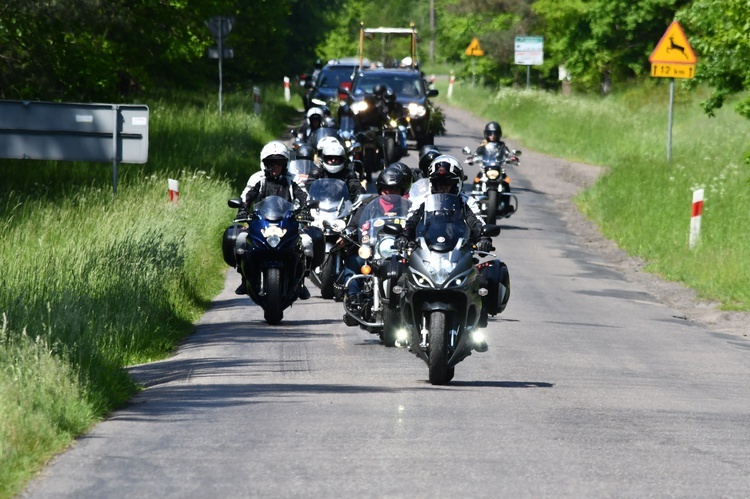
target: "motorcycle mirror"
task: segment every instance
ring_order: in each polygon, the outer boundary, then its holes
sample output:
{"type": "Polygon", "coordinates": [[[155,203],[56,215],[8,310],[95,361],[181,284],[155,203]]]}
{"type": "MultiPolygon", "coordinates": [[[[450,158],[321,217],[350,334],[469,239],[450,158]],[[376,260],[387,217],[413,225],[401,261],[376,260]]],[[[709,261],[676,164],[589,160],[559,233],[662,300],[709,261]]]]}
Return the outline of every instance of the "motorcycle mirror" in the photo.
{"type": "Polygon", "coordinates": [[[439,95],[439,91],[436,89],[431,89],[427,91],[427,97],[434,97],[439,95]]]}
{"type": "Polygon", "coordinates": [[[512,154],[518,157],[520,157],[522,155],[522,151],[518,150],[514,150],[513,149],[512,154]]]}
{"type": "Polygon", "coordinates": [[[471,154],[471,149],[467,146],[463,148],[462,151],[464,154],[469,155],[471,154]]]}
{"type": "Polygon", "coordinates": [[[481,235],[489,237],[494,237],[499,235],[501,231],[501,226],[491,224],[487,224],[482,227],[481,235]]]}
{"type": "Polygon", "coordinates": [[[241,198],[230,198],[228,201],[228,205],[230,208],[234,208],[238,209],[242,206],[242,202],[241,198]]]}
{"type": "Polygon", "coordinates": [[[317,209],[319,206],[319,200],[311,200],[306,203],[305,208],[313,209],[317,209]]]}

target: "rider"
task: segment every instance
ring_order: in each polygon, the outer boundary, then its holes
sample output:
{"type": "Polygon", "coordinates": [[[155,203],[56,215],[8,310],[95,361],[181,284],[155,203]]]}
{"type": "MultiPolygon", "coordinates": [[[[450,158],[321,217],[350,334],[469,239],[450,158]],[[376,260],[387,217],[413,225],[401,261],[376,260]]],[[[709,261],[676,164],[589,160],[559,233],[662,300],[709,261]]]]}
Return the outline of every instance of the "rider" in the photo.
{"type": "Polygon", "coordinates": [[[306,120],[298,132],[298,140],[308,142],[313,132],[322,126],[324,115],[324,111],[319,107],[310,107],[306,114],[306,120]]]}
{"type": "MultiPolygon", "coordinates": [[[[464,219],[471,231],[470,242],[474,243],[479,251],[490,252],[493,248],[491,238],[481,235],[483,222],[468,205],[466,200],[462,193],[464,175],[462,167],[455,157],[447,155],[441,155],[436,158],[429,167],[428,176],[433,194],[443,193],[456,195],[461,201],[464,219]]],[[[404,250],[409,244],[414,245],[416,240],[416,228],[424,214],[424,203],[412,213],[406,222],[403,235],[398,238],[395,244],[404,250]]]]}
{"type": "MultiPolygon", "coordinates": [[[[294,176],[287,171],[290,154],[289,150],[282,141],[271,141],[263,147],[260,154],[261,166],[261,171],[254,173],[249,179],[246,186],[241,195],[242,205],[238,211],[236,219],[243,220],[249,217],[250,207],[255,203],[264,199],[269,196],[279,196],[302,207],[306,204],[308,195],[303,186],[294,180],[294,176]]],[[[312,239],[302,231],[301,236],[304,253],[308,259],[312,258],[312,239]]],[[[309,298],[310,294],[303,282],[299,292],[299,298],[305,300],[309,298]]],[[[244,278],[236,290],[236,294],[248,294],[244,278]]]]}
{"type": "Polygon", "coordinates": [[[315,180],[323,178],[327,178],[340,179],[346,183],[351,201],[354,202],[359,195],[366,193],[357,174],[349,167],[348,160],[344,146],[336,139],[334,139],[325,143],[320,151],[320,155],[316,169],[311,172],[307,181],[308,185],[315,180]]]}
{"type": "Polygon", "coordinates": [[[442,154],[436,146],[432,145],[425,145],[420,148],[419,153],[419,160],[418,165],[421,172],[423,178],[428,178],[429,172],[429,167],[434,159],[442,154]]]}
{"type": "MultiPolygon", "coordinates": [[[[392,165],[381,171],[376,181],[376,189],[379,196],[394,195],[404,196],[408,193],[407,182],[412,182],[400,169],[392,165]]],[[[340,282],[345,283],[354,275],[359,273],[365,261],[357,254],[356,245],[352,244],[350,248],[351,254],[346,258],[344,271],[340,282]]],[[[361,304],[361,282],[357,279],[351,281],[347,290],[349,297],[347,301],[351,306],[356,307],[361,304]]],[[[359,228],[362,221],[361,216],[368,204],[359,207],[352,217],[346,231],[354,235],[356,239],[359,235],[359,228]]],[[[385,205],[387,198],[379,197],[374,199],[369,203],[381,203],[386,212],[391,210],[385,205]]],[[[348,314],[344,314],[344,322],[350,326],[354,326],[358,323],[350,318],[348,314]]],[[[343,238],[338,241],[339,246],[346,246],[346,242],[343,238]]]]}
{"type": "Polygon", "coordinates": [[[502,130],[500,124],[494,120],[486,124],[483,131],[484,139],[477,148],[476,154],[481,156],[484,152],[484,146],[489,143],[498,143],[503,155],[509,154],[508,148],[502,140],[502,130]]]}

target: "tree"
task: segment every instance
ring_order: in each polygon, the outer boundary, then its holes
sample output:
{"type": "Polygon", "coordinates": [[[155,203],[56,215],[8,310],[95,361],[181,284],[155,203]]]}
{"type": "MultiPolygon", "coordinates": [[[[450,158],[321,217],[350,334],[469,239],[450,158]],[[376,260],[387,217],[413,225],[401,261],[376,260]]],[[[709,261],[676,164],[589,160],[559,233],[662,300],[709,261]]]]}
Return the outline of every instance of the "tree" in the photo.
{"type": "MultiPolygon", "coordinates": [[[[696,77],[689,84],[694,85],[704,82],[713,87],[713,93],[704,104],[705,111],[710,115],[724,104],[725,99],[729,96],[750,88],[750,68],[747,63],[750,58],[750,4],[745,0],[726,0],[719,2],[708,0],[695,0],[678,14],[678,19],[689,34],[690,43],[698,55],[698,66],[696,70],[696,77]]],[[[750,118],[750,95],[737,104],[736,111],[745,118],[750,118]]]]}

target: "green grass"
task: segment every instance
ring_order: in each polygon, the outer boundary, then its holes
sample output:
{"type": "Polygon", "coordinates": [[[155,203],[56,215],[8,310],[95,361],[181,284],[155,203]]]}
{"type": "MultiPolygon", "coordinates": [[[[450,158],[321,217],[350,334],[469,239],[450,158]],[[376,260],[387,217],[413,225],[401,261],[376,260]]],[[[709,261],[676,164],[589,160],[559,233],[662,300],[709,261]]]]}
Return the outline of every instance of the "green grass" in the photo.
{"type": "Polygon", "coordinates": [[[259,150],[265,142],[281,135],[296,111],[277,97],[267,96],[262,117],[254,116],[252,94],[226,95],[221,119],[214,96],[168,95],[147,98],[150,111],[149,156],[148,165],[120,165],[117,196],[113,198],[111,165],[55,162],[0,161],[0,232],[0,370],[0,497],[13,497],[42,464],[111,410],[126,402],[138,389],[122,367],[167,357],[180,339],[193,332],[193,325],[223,286],[225,266],[221,256],[220,237],[233,214],[225,204],[257,169],[259,150]],[[168,177],[179,180],[180,200],[175,204],[168,202],[168,177]]]}
{"type": "Polygon", "coordinates": [[[706,91],[688,92],[676,84],[671,161],[667,162],[667,135],[669,88],[665,81],[649,82],[617,93],[606,98],[579,95],[567,96],[533,90],[490,90],[459,81],[455,83],[452,99],[447,99],[445,82],[437,83],[442,95],[435,100],[468,109],[485,118],[500,121],[505,135],[525,147],[551,155],[608,167],[610,173],[576,200],[582,211],[600,226],[604,234],[630,253],[646,259],[648,270],[670,280],[682,282],[695,289],[701,298],[719,302],[724,310],[750,311],[750,234],[745,225],[750,208],[750,122],[735,113],[730,103],[713,118],[706,116],[700,107],[706,91]],[[706,189],[700,244],[692,251],[688,245],[692,194],[697,187],[706,189]]]}

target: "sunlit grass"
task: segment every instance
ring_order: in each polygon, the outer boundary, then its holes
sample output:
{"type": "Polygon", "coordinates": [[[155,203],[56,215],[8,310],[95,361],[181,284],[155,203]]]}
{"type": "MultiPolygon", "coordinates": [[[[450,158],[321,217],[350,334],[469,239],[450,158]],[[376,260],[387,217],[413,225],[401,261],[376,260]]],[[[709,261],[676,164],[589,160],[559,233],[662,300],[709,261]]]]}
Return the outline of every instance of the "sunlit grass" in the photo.
{"type": "Polygon", "coordinates": [[[455,82],[452,99],[446,97],[447,84],[440,82],[441,96],[436,100],[469,109],[486,118],[500,121],[505,135],[525,147],[552,155],[608,167],[611,173],[577,200],[581,209],[602,228],[604,234],[632,254],[640,256],[649,262],[648,269],[669,279],[683,282],[696,289],[701,297],[719,302],[728,310],[750,310],[750,232],[746,228],[750,209],[750,122],[735,113],[730,103],[713,118],[706,116],[700,106],[706,90],[690,93],[676,85],[672,137],[671,160],[667,161],[669,87],[663,82],[643,84],[607,97],[574,95],[570,96],[532,90],[489,90],[463,82],[455,82]],[[700,245],[693,250],[688,246],[692,193],[697,188],[706,189],[700,245]]]}
{"type": "Polygon", "coordinates": [[[220,249],[221,235],[232,214],[225,203],[258,167],[258,153],[264,143],[282,134],[295,108],[269,97],[261,117],[254,115],[252,95],[229,95],[220,118],[212,97],[164,96],[150,98],[149,162],[145,165],[119,165],[117,196],[113,195],[111,165],[101,164],[13,161],[0,161],[3,183],[0,187],[0,318],[0,498],[13,496],[38,467],[101,417],[130,398],[137,388],[122,367],[167,357],[180,339],[193,331],[193,325],[223,285],[225,268],[220,249]],[[169,203],[167,179],[179,180],[179,202],[169,203]]]}

